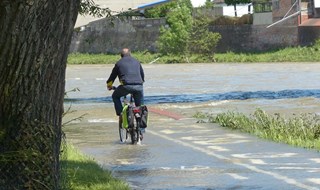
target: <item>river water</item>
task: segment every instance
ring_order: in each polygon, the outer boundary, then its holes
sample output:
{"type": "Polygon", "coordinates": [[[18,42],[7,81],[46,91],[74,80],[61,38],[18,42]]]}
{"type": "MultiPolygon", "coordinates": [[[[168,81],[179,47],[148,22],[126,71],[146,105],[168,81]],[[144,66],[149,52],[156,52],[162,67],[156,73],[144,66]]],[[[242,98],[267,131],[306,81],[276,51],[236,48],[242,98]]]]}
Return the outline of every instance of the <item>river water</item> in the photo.
{"type": "Polygon", "coordinates": [[[70,113],[64,118],[65,122],[83,115],[82,120],[74,120],[64,128],[68,140],[87,154],[93,156],[97,162],[107,169],[111,170],[114,175],[127,181],[133,189],[170,189],[174,190],[187,189],[307,189],[311,187],[320,187],[320,178],[315,174],[320,172],[319,159],[319,154],[289,147],[284,145],[277,145],[266,143],[245,135],[220,129],[209,124],[197,124],[192,116],[198,112],[214,114],[229,111],[236,111],[249,114],[259,108],[271,113],[280,113],[286,115],[305,113],[320,114],[320,63],[297,63],[203,64],[144,64],[146,79],[144,86],[145,102],[149,107],[181,116],[181,120],[176,120],[169,115],[151,113],[150,122],[142,146],[132,146],[128,144],[120,144],[118,138],[117,119],[114,113],[111,97],[111,92],[107,91],[105,83],[114,65],[68,65],[66,79],[66,91],[77,88],[81,91],[68,92],[65,103],[66,110],[71,104],[71,110],[76,111],[70,113]],[[317,163],[308,163],[311,169],[297,170],[278,170],[285,163],[289,166],[295,164],[304,168],[308,161],[317,163]],[[252,154],[252,163],[268,163],[258,170],[251,170],[260,164],[245,167],[252,154]],[[238,164],[245,161],[246,164],[238,164]]]}
{"type": "MultiPolygon", "coordinates": [[[[320,73],[319,75],[320,64],[314,63],[305,63],[301,64],[283,63],[235,64],[199,64],[143,65],[146,74],[145,91],[145,104],[152,104],[181,103],[196,103],[209,102],[216,104],[236,101],[240,104],[254,102],[258,108],[260,106],[266,107],[267,105],[271,106],[284,107],[289,113],[291,109],[301,108],[301,110],[311,109],[317,112],[318,105],[311,106],[312,102],[318,103],[320,95],[320,73]],[[299,106],[302,104],[307,104],[304,106],[299,106]]],[[[113,65],[80,65],[74,66],[72,65],[67,67],[67,74],[66,91],[70,90],[74,88],[79,88],[81,92],[69,92],[66,101],[70,101],[74,104],[105,103],[111,103],[111,93],[106,90],[105,82],[111,71],[113,65]]]]}

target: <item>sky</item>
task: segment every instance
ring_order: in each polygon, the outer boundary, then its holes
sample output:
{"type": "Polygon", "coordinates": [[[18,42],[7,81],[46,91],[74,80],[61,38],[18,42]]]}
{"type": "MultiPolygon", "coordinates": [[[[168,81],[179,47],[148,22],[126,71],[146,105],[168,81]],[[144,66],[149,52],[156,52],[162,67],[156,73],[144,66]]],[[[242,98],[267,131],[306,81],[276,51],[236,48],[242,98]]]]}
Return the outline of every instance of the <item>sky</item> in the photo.
{"type": "Polygon", "coordinates": [[[193,6],[193,7],[197,7],[201,6],[205,4],[206,0],[191,0],[191,2],[193,6]]]}

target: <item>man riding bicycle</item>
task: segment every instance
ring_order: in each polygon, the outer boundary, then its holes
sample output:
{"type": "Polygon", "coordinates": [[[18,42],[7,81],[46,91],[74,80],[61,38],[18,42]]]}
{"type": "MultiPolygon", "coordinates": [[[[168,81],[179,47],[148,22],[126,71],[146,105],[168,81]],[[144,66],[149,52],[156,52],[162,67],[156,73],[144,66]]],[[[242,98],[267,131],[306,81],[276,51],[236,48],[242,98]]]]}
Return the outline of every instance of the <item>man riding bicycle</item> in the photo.
{"type": "Polygon", "coordinates": [[[108,90],[112,90],[112,86],[114,82],[117,77],[119,78],[120,85],[116,88],[112,95],[112,97],[114,104],[115,111],[117,116],[120,116],[119,119],[121,120],[121,113],[123,109],[122,103],[120,98],[130,93],[133,95],[134,101],[136,106],[141,106],[144,102],[143,86],[144,80],[144,71],[142,67],[140,62],[131,56],[130,50],[128,48],[124,48],[121,52],[121,59],[115,64],[111,73],[107,81],[106,80],[108,90]]]}

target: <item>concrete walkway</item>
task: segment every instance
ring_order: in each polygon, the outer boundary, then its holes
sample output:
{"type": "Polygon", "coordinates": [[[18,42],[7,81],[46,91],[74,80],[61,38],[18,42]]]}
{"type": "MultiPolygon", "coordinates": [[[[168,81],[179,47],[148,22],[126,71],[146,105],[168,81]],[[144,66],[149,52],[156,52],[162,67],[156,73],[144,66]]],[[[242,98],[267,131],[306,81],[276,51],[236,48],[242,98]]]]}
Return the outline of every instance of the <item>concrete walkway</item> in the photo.
{"type": "MultiPolygon", "coordinates": [[[[116,117],[97,120],[100,113],[96,108],[94,114],[88,110],[84,110],[89,114],[79,123],[66,127],[67,138],[84,152],[92,156],[104,167],[112,171],[114,175],[127,181],[133,189],[171,189],[175,190],[186,189],[277,189],[285,190],[304,189],[320,189],[320,154],[315,151],[296,148],[283,144],[266,141],[253,136],[222,128],[215,124],[207,123],[197,123],[197,120],[191,117],[195,109],[185,109],[185,106],[171,106],[167,109],[163,107],[150,106],[151,110],[149,126],[145,135],[142,145],[134,146],[127,143],[119,144],[116,117]],[[170,117],[171,113],[175,117],[170,117]]],[[[112,108],[108,108],[106,113],[113,112],[112,108]]]]}

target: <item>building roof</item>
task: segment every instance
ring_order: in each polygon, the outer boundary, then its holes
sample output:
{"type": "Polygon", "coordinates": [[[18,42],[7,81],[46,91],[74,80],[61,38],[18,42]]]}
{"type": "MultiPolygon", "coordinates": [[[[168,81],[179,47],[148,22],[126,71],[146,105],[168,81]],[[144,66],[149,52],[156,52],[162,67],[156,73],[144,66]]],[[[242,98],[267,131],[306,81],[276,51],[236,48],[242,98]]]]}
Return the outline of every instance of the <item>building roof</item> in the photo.
{"type": "Polygon", "coordinates": [[[311,18],[303,22],[300,26],[320,26],[320,18],[311,18]]]}
{"type": "Polygon", "coordinates": [[[136,8],[139,9],[144,9],[153,7],[164,3],[167,3],[173,0],[159,0],[157,1],[141,5],[136,8]]]}

